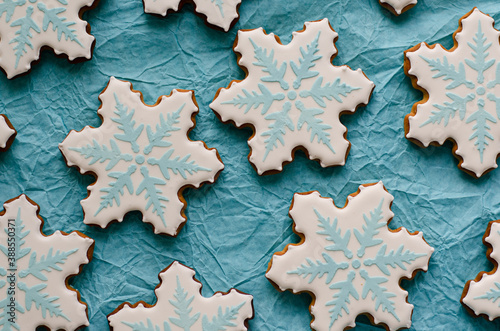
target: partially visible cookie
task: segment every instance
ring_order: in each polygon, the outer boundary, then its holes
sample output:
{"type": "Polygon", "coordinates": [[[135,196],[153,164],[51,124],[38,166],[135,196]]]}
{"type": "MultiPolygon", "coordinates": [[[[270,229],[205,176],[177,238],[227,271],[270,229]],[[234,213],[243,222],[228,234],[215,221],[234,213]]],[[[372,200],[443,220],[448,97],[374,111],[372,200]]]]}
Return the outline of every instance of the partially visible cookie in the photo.
{"type": "Polygon", "coordinates": [[[380,4],[396,15],[400,15],[406,11],[413,7],[417,4],[417,0],[379,0],[380,4]]]}
{"type": "Polygon", "coordinates": [[[195,271],[177,262],[176,261],[159,274],[160,283],[155,290],[157,300],[154,305],[149,305],[142,301],[135,304],[124,303],[108,316],[109,323],[113,331],[161,330],[166,331],[200,330],[207,331],[242,331],[247,330],[246,322],[253,317],[252,296],[232,289],[227,293],[216,292],[211,298],[206,298],[201,295],[201,283],[194,278],[195,271]]]}
{"type": "Polygon", "coordinates": [[[480,272],[474,280],[470,280],[466,283],[461,300],[462,303],[472,315],[485,317],[492,321],[500,316],[500,273],[498,270],[498,265],[500,261],[500,219],[489,223],[482,242],[487,246],[487,258],[493,263],[494,267],[492,271],[488,272],[480,272]]]}
{"type": "Polygon", "coordinates": [[[68,285],[68,279],[72,276],[78,274],[82,265],[89,263],[93,251],[94,241],[81,233],[76,231],[69,234],[58,231],[48,237],[42,233],[43,221],[38,214],[40,208],[24,194],[12,200],[8,201],[3,205],[5,209],[0,215],[0,329],[8,331],[21,330],[34,330],[41,325],[53,330],[75,330],[81,327],[88,326],[87,307],[80,299],[79,293],[68,285]]]}
{"type": "Polygon", "coordinates": [[[57,55],[65,54],[70,61],[83,58],[90,59],[94,37],[89,34],[90,29],[87,22],[82,20],[81,16],[83,12],[93,6],[95,0],[5,0],[0,5],[0,66],[7,74],[8,79],[31,70],[31,62],[39,60],[40,50],[44,47],[51,47],[57,55]]]}
{"type": "MultiPolygon", "coordinates": [[[[238,10],[241,0],[189,0],[195,4],[195,11],[202,16],[209,25],[219,28],[227,32],[236,22],[239,17],[238,10]]],[[[178,11],[183,4],[189,1],[183,0],[143,0],[145,13],[156,14],[166,16],[169,11],[178,11]]]]}
{"type": "Polygon", "coordinates": [[[144,221],[152,224],[155,232],[175,236],[186,220],[184,213],[185,203],[182,193],[185,187],[197,187],[206,182],[213,183],[224,167],[215,149],[208,149],[203,141],[190,141],[188,134],[195,124],[195,116],[198,110],[193,91],[173,90],[170,96],[161,96],[155,105],[151,106],[144,104],[140,92],[132,90],[131,83],[112,78],[100,96],[102,104],[97,114],[102,118],[102,124],[99,128],[85,127],[81,132],[71,131],[59,147],[64,156],[68,166],[77,166],[82,174],[91,173],[97,177],[96,182],[88,187],[89,196],[81,202],[84,212],[84,223],[105,227],[114,220],[122,221],[125,214],[131,211],[137,210],[142,212],[144,221]]]}
{"type": "Polygon", "coordinates": [[[254,135],[247,141],[251,149],[249,159],[259,175],[281,171],[284,164],[291,162],[297,149],[305,150],[310,159],[319,160],[322,167],[344,165],[350,146],[346,138],[347,129],[341,122],[339,117],[345,113],[352,113],[369,101],[374,85],[360,69],[353,70],[346,66],[333,66],[332,61],[337,52],[335,45],[338,36],[326,19],[319,21],[305,23],[303,30],[293,33],[293,40],[287,45],[281,44],[279,38],[273,34],[266,34],[263,28],[239,31],[234,50],[238,56],[238,64],[248,73],[244,80],[231,82],[228,87],[219,89],[210,106],[223,122],[232,122],[238,127],[249,126],[254,129],[254,135]]]}
{"type": "Polygon", "coordinates": [[[16,131],[8,119],[5,115],[0,114],[0,151],[6,151],[11,145],[17,133],[16,131]]]}
{"type": "Polygon", "coordinates": [[[397,330],[410,327],[413,305],[407,302],[408,293],[399,286],[401,278],[412,279],[419,270],[427,271],[429,260],[434,250],[426,243],[421,232],[411,233],[404,228],[393,230],[387,226],[394,215],[390,208],[394,197],[386,191],[381,182],[375,184],[361,185],[356,193],[348,197],[345,207],[341,208],[336,207],[332,199],[321,197],[318,192],[296,193],[289,212],[294,222],[294,231],[302,238],[299,244],[289,244],[283,251],[273,254],[266,276],[281,291],[290,290],[294,293],[308,292],[314,297],[309,309],[313,317],[311,328],[318,331],[341,331],[354,327],[357,316],[361,314],[368,314],[373,323],[385,326],[387,330],[397,330]]]}
{"type": "Polygon", "coordinates": [[[494,28],[494,19],[475,8],[459,20],[459,29],[453,34],[455,45],[449,51],[439,44],[431,45],[422,43],[406,51],[404,68],[406,73],[412,80],[413,86],[423,92],[424,98],[413,105],[411,113],[405,116],[405,132],[408,139],[424,147],[434,144],[442,145],[448,139],[454,143],[453,153],[459,160],[459,168],[476,177],[479,177],[498,166],[496,160],[500,152],[500,32],[494,28]]]}

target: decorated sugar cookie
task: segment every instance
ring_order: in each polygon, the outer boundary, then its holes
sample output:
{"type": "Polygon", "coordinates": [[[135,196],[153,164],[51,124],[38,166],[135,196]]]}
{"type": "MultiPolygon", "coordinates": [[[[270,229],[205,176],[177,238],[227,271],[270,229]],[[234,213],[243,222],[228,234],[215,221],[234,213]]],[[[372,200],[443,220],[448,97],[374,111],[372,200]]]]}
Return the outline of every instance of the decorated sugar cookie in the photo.
{"type": "Polygon", "coordinates": [[[41,232],[43,221],[38,215],[39,207],[25,196],[20,196],[3,204],[5,209],[0,216],[0,331],[15,331],[34,330],[39,326],[44,326],[52,330],[75,330],[80,327],[88,326],[87,309],[86,305],[80,301],[78,292],[67,285],[68,278],[79,273],[82,265],[88,263],[93,251],[94,241],[78,232],[67,234],[58,231],[47,237],[41,232]]]}
{"type": "Polygon", "coordinates": [[[338,35],[331,27],[327,19],[305,23],[304,30],[293,34],[293,40],[284,46],[274,34],[266,34],[262,28],[248,31],[239,31],[234,50],[240,55],[239,64],[248,74],[244,80],[231,82],[228,88],[221,88],[210,106],[224,122],[232,122],[238,127],[250,125],[256,132],[248,142],[251,149],[249,159],[260,175],[270,171],[281,171],[283,164],[292,161],[295,148],[302,148],[306,150],[310,158],[319,160],[323,167],[344,164],[350,145],[345,138],[346,128],[340,123],[339,116],[343,113],[354,112],[358,106],[367,104],[374,86],[366,77],[360,69],[354,71],[346,66],[338,67],[332,65],[331,60],[337,52],[334,43],[338,35]]]}
{"type": "Polygon", "coordinates": [[[360,186],[358,192],[348,197],[345,208],[336,208],[332,199],[321,197],[318,192],[302,193],[295,194],[289,216],[294,220],[294,230],[302,239],[300,243],[288,245],[283,252],[275,253],[269,265],[266,277],[281,290],[291,290],[295,293],[307,291],[314,297],[310,309],[313,316],[312,329],[319,331],[341,331],[349,327],[354,327],[356,317],[360,314],[369,314],[375,324],[383,324],[389,331],[410,327],[413,305],[407,302],[408,293],[399,286],[401,278],[412,278],[417,270],[427,271],[428,262],[433,250],[425,241],[421,232],[410,233],[404,227],[393,231],[387,227],[394,214],[390,208],[393,198],[380,183],[360,186]]]}
{"type": "Polygon", "coordinates": [[[232,289],[227,293],[216,292],[211,298],[206,298],[201,295],[201,284],[194,278],[195,272],[191,269],[175,261],[159,275],[160,283],[155,290],[157,300],[156,304],[152,306],[140,301],[134,305],[127,303],[123,304],[107,317],[113,331],[196,331],[240,331],[247,330],[246,322],[253,317],[252,296],[232,289]]]}
{"type": "Polygon", "coordinates": [[[477,316],[481,315],[485,316],[491,320],[500,317],[500,273],[498,270],[498,264],[500,260],[500,221],[493,221],[489,223],[486,233],[483,238],[483,243],[488,247],[487,254],[488,259],[494,264],[494,269],[489,272],[480,272],[475,279],[467,282],[463,292],[461,301],[472,314],[477,316]]]}
{"type": "Polygon", "coordinates": [[[416,103],[405,119],[405,129],[407,138],[426,147],[432,143],[443,144],[448,138],[455,144],[454,153],[460,161],[459,167],[469,173],[479,177],[488,171],[497,167],[496,159],[500,151],[500,54],[499,33],[493,26],[494,20],[476,8],[460,20],[460,28],[454,33],[455,45],[451,50],[446,50],[439,44],[429,46],[426,42],[416,46],[405,52],[405,71],[412,79],[413,85],[424,93],[424,99],[416,103]]]}
{"type": "MultiPolygon", "coordinates": [[[[242,0],[192,0],[195,6],[196,12],[204,17],[207,23],[220,28],[227,32],[239,17],[238,12],[238,8],[242,0]]],[[[180,5],[184,2],[181,0],[143,0],[145,12],[152,14],[158,14],[163,16],[167,15],[168,11],[178,11],[180,5]]]]}
{"type": "Polygon", "coordinates": [[[91,59],[91,48],[95,38],[86,32],[88,23],[81,19],[82,10],[93,5],[94,0],[3,0],[0,4],[0,67],[7,73],[7,77],[11,78],[25,72],[29,71],[31,67],[31,62],[38,60],[41,48],[47,46],[53,49],[56,54],[65,54],[70,61],[80,58],[91,59]]]}
{"type": "Polygon", "coordinates": [[[417,4],[417,0],[379,0],[381,5],[389,10],[396,15],[399,15],[411,8],[417,4]]]}
{"type": "Polygon", "coordinates": [[[144,221],[152,224],[155,232],[175,236],[179,228],[185,221],[183,210],[185,203],[181,191],[187,186],[199,187],[204,182],[213,182],[223,166],[215,149],[208,149],[202,141],[192,141],[186,136],[194,125],[194,116],[198,111],[192,91],[173,90],[171,96],[162,96],[154,106],[148,106],[143,103],[140,92],[133,91],[130,83],[112,78],[100,97],[102,105],[98,112],[104,123],[98,128],[86,127],[80,132],[72,131],[59,146],[69,166],[77,166],[82,173],[94,173],[98,180],[88,188],[89,196],[81,202],[84,212],[84,222],[104,227],[114,220],[122,221],[124,215],[130,211],[137,210],[142,212],[144,221]]]}
{"type": "Polygon", "coordinates": [[[17,132],[16,131],[8,119],[5,115],[0,115],[0,151],[4,151],[8,149],[12,143],[14,139],[17,132]]]}

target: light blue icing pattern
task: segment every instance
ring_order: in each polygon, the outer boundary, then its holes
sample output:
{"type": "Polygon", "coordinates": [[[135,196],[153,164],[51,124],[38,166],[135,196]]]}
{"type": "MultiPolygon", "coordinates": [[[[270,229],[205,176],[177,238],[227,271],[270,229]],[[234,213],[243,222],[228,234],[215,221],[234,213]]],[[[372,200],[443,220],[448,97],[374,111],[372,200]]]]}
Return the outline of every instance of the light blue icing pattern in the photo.
{"type": "Polygon", "coordinates": [[[339,221],[336,216],[331,223],[329,217],[325,217],[314,208],[317,218],[318,234],[325,237],[330,244],[323,248],[322,256],[324,261],[306,258],[306,263],[302,263],[297,269],[288,271],[287,274],[300,276],[305,279],[309,276],[308,283],[317,282],[325,275],[324,282],[332,292],[332,300],[326,303],[329,308],[330,318],[330,329],[344,312],[349,315],[349,308],[353,301],[365,299],[370,295],[374,303],[375,311],[381,310],[390,313],[397,321],[401,321],[396,312],[395,302],[390,299],[397,295],[389,291],[383,284],[388,282],[391,271],[398,268],[406,271],[408,266],[417,259],[428,255],[413,252],[401,245],[395,250],[387,251],[387,246],[381,238],[377,237],[380,228],[385,227],[387,223],[382,211],[384,200],[382,198],[377,207],[370,211],[369,215],[363,214],[364,223],[361,230],[354,228],[345,230],[343,234],[338,226],[339,221]],[[358,248],[355,255],[348,246],[353,232],[358,248]],[[364,284],[360,292],[356,289],[353,283],[357,277],[363,278],[364,284]],[[366,256],[367,248],[380,246],[375,256],[366,256]],[[328,252],[342,252],[344,259],[335,258],[328,252]],[[338,273],[339,269],[347,271],[342,278],[338,273]],[[380,272],[387,276],[379,276],[380,272]]]}
{"type": "MultiPolygon", "coordinates": [[[[58,296],[52,296],[48,293],[43,291],[48,287],[47,283],[50,277],[47,273],[55,273],[63,271],[62,267],[70,256],[79,250],[75,249],[64,251],[56,250],[54,253],[54,247],[50,247],[45,255],[37,256],[37,252],[32,249],[29,245],[28,235],[30,235],[30,231],[25,229],[21,213],[21,208],[19,208],[17,214],[14,224],[14,229],[15,245],[14,249],[15,259],[15,268],[10,268],[16,272],[9,271],[0,266],[0,277],[5,278],[8,274],[15,273],[16,290],[24,292],[25,297],[24,301],[15,300],[16,319],[11,319],[9,314],[7,314],[8,306],[13,295],[9,293],[6,279],[0,279],[0,290],[7,292],[4,299],[0,301],[0,327],[2,331],[18,331],[20,328],[16,321],[23,318],[29,318],[29,312],[34,309],[39,310],[43,318],[52,317],[60,317],[68,321],[70,321],[63,311],[64,307],[61,307],[58,296]],[[28,278],[31,285],[35,279],[36,284],[31,286],[22,280],[28,278]],[[21,260],[26,267],[20,268],[19,263],[21,260]],[[24,263],[26,259],[29,259],[28,263],[24,263]]],[[[0,251],[7,257],[9,257],[9,248],[0,243],[0,251]]],[[[3,229],[8,236],[8,228],[3,229]]],[[[9,278],[9,283],[13,280],[9,278]]]]}
{"type": "Polygon", "coordinates": [[[87,159],[89,166],[97,162],[103,163],[107,162],[105,169],[110,180],[108,186],[100,189],[101,193],[101,203],[94,216],[99,214],[102,210],[111,207],[115,204],[120,207],[122,195],[126,194],[138,196],[145,192],[145,210],[152,208],[152,212],[161,218],[162,222],[166,226],[165,214],[166,206],[164,202],[170,201],[163,192],[162,187],[167,185],[172,176],[179,176],[185,179],[189,176],[200,171],[210,172],[211,169],[198,165],[194,160],[190,160],[192,154],[187,154],[183,156],[173,156],[175,149],[168,139],[173,132],[180,130],[178,126],[181,112],[186,104],[181,105],[177,110],[165,115],[161,114],[155,128],[136,123],[135,111],[121,102],[117,94],[115,92],[115,117],[111,117],[111,121],[115,124],[119,133],[114,134],[109,140],[109,147],[96,141],[81,147],[70,147],[69,150],[77,152],[87,159]],[[164,178],[159,178],[151,175],[149,170],[150,166],[158,166],[164,178]],[[156,148],[167,148],[159,160],[149,155],[156,148]],[[113,171],[116,166],[125,162],[129,164],[126,171],[113,171]],[[144,146],[140,146],[139,138],[146,133],[148,143],[144,146]],[[120,149],[117,140],[126,143],[128,147],[127,153],[120,149]],[[140,182],[136,185],[132,177],[138,171],[142,177],[140,182]]]}
{"type": "Polygon", "coordinates": [[[177,330],[190,331],[200,330],[192,326],[199,320],[202,315],[202,331],[214,331],[227,330],[226,327],[235,327],[234,320],[236,320],[239,310],[245,303],[244,301],[238,305],[224,307],[219,305],[216,315],[210,317],[205,314],[201,315],[201,312],[192,312],[193,308],[191,304],[194,299],[194,295],[189,296],[188,291],[182,285],[178,276],[176,277],[177,283],[175,291],[172,299],[168,300],[174,311],[177,316],[167,318],[162,322],[163,330],[160,326],[153,323],[150,318],[146,318],[146,322],[134,322],[122,321],[121,323],[130,327],[131,331],[173,331],[177,330]]]}
{"type": "Polygon", "coordinates": [[[483,163],[483,156],[484,152],[495,138],[490,132],[491,126],[497,123],[497,119],[500,119],[500,98],[496,96],[494,89],[500,82],[500,65],[494,57],[490,55],[489,50],[492,44],[484,35],[480,20],[473,41],[467,43],[470,52],[469,56],[457,65],[451,64],[446,56],[434,59],[421,56],[434,73],[433,79],[441,79],[446,82],[446,96],[450,99],[442,104],[432,104],[436,109],[420,127],[432,124],[448,126],[450,119],[457,117],[465,123],[472,125],[472,133],[469,137],[469,141],[473,141],[479,154],[480,162],[483,163]],[[496,117],[489,113],[485,108],[486,99],[492,101],[496,104],[496,117]],[[495,78],[489,82],[485,81],[485,73],[495,69],[495,78]],[[466,77],[466,66],[476,71],[475,77],[466,77]],[[467,92],[458,88],[465,85],[467,92]],[[467,115],[467,110],[473,110],[472,114],[467,115]]]}
{"type": "Polygon", "coordinates": [[[260,109],[260,113],[268,123],[269,130],[262,133],[261,136],[266,137],[264,141],[266,150],[262,160],[265,161],[268,155],[279,146],[278,141],[283,147],[285,143],[284,137],[288,132],[292,132],[296,129],[300,131],[306,123],[306,130],[310,132],[310,142],[316,141],[327,146],[331,152],[335,153],[330,141],[330,125],[324,123],[323,113],[328,101],[334,100],[340,104],[353,91],[360,89],[349,85],[337,78],[331,83],[317,71],[313,70],[317,61],[323,57],[318,54],[319,50],[318,43],[321,32],[304,48],[300,47],[300,57],[297,62],[292,60],[279,63],[274,56],[274,49],[270,50],[257,44],[254,40],[250,39],[254,52],[255,66],[260,67],[265,76],[261,77],[256,90],[242,89],[242,94],[238,94],[231,100],[221,102],[221,104],[230,104],[240,109],[244,108],[244,113],[248,113],[252,109],[260,109]],[[295,123],[287,114],[294,107],[300,111],[300,116],[295,123]],[[278,84],[282,91],[274,94],[268,89],[268,84],[278,84]],[[317,107],[306,107],[303,101],[308,98],[313,99],[317,107]],[[291,70],[295,77],[292,82],[285,79],[287,70],[291,70]],[[302,86],[303,81],[313,80],[311,88],[307,89],[302,86]],[[284,101],[280,106],[279,101],[284,101]]]}
{"type": "Polygon", "coordinates": [[[79,40],[75,32],[76,30],[71,28],[76,22],[68,21],[64,14],[68,4],[67,0],[56,0],[63,7],[49,8],[43,0],[29,0],[30,5],[25,6],[28,0],[3,0],[0,4],[0,19],[5,19],[6,23],[11,23],[10,26],[16,28],[15,37],[9,40],[9,44],[13,44],[13,48],[15,52],[16,60],[15,68],[17,69],[20,59],[28,52],[27,47],[33,49],[33,45],[31,41],[34,38],[33,33],[38,34],[46,33],[50,26],[53,31],[57,32],[57,37],[60,42],[63,35],[65,39],[73,42],[81,47],[84,47],[79,40]],[[38,11],[43,14],[43,21],[41,26],[31,18],[36,14],[35,11],[38,11]],[[16,9],[25,11],[25,16],[11,22],[13,16],[16,9]],[[16,7],[23,7],[19,9],[16,7]]]}

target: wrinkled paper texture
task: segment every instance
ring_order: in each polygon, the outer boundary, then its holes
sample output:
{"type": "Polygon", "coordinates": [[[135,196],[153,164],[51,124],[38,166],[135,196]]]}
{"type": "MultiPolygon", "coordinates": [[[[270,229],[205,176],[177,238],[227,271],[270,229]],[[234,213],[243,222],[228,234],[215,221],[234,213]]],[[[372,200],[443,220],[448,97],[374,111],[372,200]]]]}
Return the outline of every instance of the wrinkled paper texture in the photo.
{"type": "MultiPolygon", "coordinates": [[[[450,142],[443,147],[422,148],[404,139],[403,118],[422,97],[403,72],[403,51],[421,42],[441,43],[448,48],[453,45],[452,34],[458,28],[458,19],[471,10],[473,5],[469,0],[442,1],[424,0],[398,18],[379,5],[378,0],[271,0],[243,0],[238,23],[227,34],[207,27],[188,4],[178,13],[173,13],[164,18],[144,14],[141,0],[106,0],[84,15],[97,39],[93,60],[73,65],[47,51],[29,74],[10,81],[0,73],[0,113],[7,115],[19,133],[9,151],[0,153],[0,202],[25,193],[40,205],[46,233],[78,230],[96,240],[93,259],[70,283],[78,290],[89,307],[90,331],[108,330],[106,316],[125,301],[155,303],[154,289],[158,282],[158,273],[175,260],[194,268],[206,296],[235,287],[254,296],[255,318],[249,322],[250,330],[307,330],[311,319],[308,309],[311,299],[309,295],[277,291],[264,276],[272,254],[300,240],[293,232],[288,210],[294,193],[315,190],[334,199],[338,206],[343,206],[347,195],[355,192],[360,184],[383,181],[389,192],[394,195],[392,228],[403,226],[412,231],[423,231],[425,239],[435,250],[427,273],[419,273],[412,282],[403,281],[402,285],[409,293],[408,301],[414,305],[412,330],[458,329],[462,331],[499,330],[500,321],[492,322],[470,316],[459,302],[466,281],[475,278],[478,272],[491,269],[482,240],[488,222],[500,218],[500,170],[496,169],[477,180],[457,168],[458,161],[452,156],[450,142]],[[369,105],[341,118],[348,129],[347,137],[352,146],[345,166],[325,169],[299,152],[280,174],[259,177],[247,160],[250,129],[241,130],[220,122],[208,107],[219,87],[226,87],[231,80],[244,78],[232,49],[237,30],[261,27],[278,35],[284,43],[289,42],[293,31],[301,30],[305,21],[319,20],[326,16],[340,36],[337,45],[339,52],[333,63],[362,69],[376,87],[369,105]],[[114,223],[105,229],[84,225],[80,201],[87,196],[86,188],[94,179],[66,166],[58,147],[70,130],[81,130],[85,125],[100,126],[98,98],[111,76],[131,81],[149,104],[174,89],[194,89],[201,112],[196,116],[197,126],[189,136],[217,149],[226,167],[215,184],[185,190],[187,223],[176,239],[153,234],[151,225],[142,223],[140,213],[130,213],[121,224],[114,223]]],[[[477,0],[474,5],[495,18],[500,28],[500,8],[497,0],[477,0]]],[[[358,318],[358,330],[381,330],[364,318],[358,318]]]]}

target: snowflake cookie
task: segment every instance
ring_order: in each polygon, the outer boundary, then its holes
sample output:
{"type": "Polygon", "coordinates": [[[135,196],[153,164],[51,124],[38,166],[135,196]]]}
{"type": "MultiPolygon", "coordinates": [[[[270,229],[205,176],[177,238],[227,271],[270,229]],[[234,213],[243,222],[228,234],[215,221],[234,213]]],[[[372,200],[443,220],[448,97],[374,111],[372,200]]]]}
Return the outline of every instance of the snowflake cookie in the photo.
{"type": "Polygon", "coordinates": [[[249,160],[260,174],[270,171],[281,171],[284,163],[292,161],[295,148],[303,148],[308,152],[310,159],[318,159],[323,167],[344,164],[350,145],[345,138],[346,128],[340,123],[339,116],[345,112],[354,112],[358,106],[368,104],[374,84],[366,78],[360,69],[354,71],[346,66],[339,67],[333,66],[331,62],[337,51],[334,44],[338,35],[331,27],[327,19],[305,23],[303,31],[293,33],[293,40],[287,45],[281,44],[279,38],[272,34],[267,35],[262,28],[253,30],[239,31],[234,51],[240,55],[239,64],[248,74],[244,81],[232,81],[228,88],[220,88],[210,107],[216,112],[223,122],[232,122],[238,127],[250,125],[256,132],[248,142],[251,149],[249,160]]]}
{"type": "Polygon", "coordinates": [[[317,192],[295,194],[290,211],[290,215],[294,221],[294,230],[302,239],[299,244],[290,244],[281,252],[275,254],[270,262],[266,277],[282,291],[288,289],[294,292],[308,292],[314,297],[309,310],[314,317],[311,327],[315,330],[343,330],[348,327],[354,327],[356,317],[360,314],[369,314],[374,324],[383,324],[389,331],[410,326],[413,306],[407,302],[407,292],[399,287],[400,278],[412,278],[418,270],[427,270],[428,262],[433,250],[425,241],[421,232],[409,233],[404,227],[393,231],[387,226],[394,215],[390,208],[393,198],[380,183],[360,186],[358,192],[348,197],[345,208],[337,208],[331,198],[324,198],[317,192]]]}
{"type": "Polygon", "coordinates": [[[67,285],[68,278],[79,273],[81,265],[88,263],[92,254],[94,241],[79,232],[73,232],[68,234],[57,231],[48,237],[41,232],[43,221],[38,215],[39,207],[24,195],[4,203],[5,210],[0,215],[0,300],[0,327],[2,331],[34,330],[39,326],[44,326],[52,330],[74,330],[80,327],[88,326],[87,309],[86,305],[80,301],[78,292],[67,285]]]}
{"type": "Polygon", "coordinates": [[[416,46],[405,52],[405,71],[412,79],[413,85],[424,93],[424,99],[414,104],[412,112],[405,117],[405,129],[407,138],[426,147],[432,143],[443,144],[448,138],[455,144],[454,153],[460,161],[459,167],[469,173],[479,177],[488,171],[497,167],[496,159],[500,151],[500,46],[499,41],[500,33],[493,27],[494,19],[475,8],[460,20],[460,28],[454,33],[455,46],[450,50],[446,50],[439,44],[429,46],[426,42],[416,46]]]}
{"type": "Polygon", "coordinates": [[[481,315],[485,315],[491,320],[500,317],[500,273],[498,270],[498,264],[500,261],[500,221],[493,221],[489,223],[486,233],[483,238],[483,243],[488,247],[487,254],[488,259],[494,264],[494,269],[490,272],[480,272],[475,279],[467,282],[463,292],[461,301],[472,314],[477,316],[481,315]]]}
{"type": "Polygon", "coordinates": [[[8,149],[12,143],[17,133],[16,131],[8,119],[5,115],[0,115],[0,151],[4,151],[8,149]]]}
{"type": "Polygon", "coordinates": [[[87,32],[88,24],[81,19],[82,9],[93,6],[94,0],[0,0],[0,65],[7,74],[8,79],[30,70],[32,61],[38,60],[41,48],[45,46],[52,48],[57,55],[65,53],[70,61],[80,58],[91,59],[91,49],[95,38],[87,32]]]}
{"type": "Polygon", "coordinates": [[[415,6],[417,4],[417,0],[379,0],[380,4],[396,15],[400,15],[404,12],[415,6]]]}
{"type": "Polygon", "coordinates": [[[94,173],[98,180],[88,188],[89,196],[81,202],[84,212],[84,223],[98,225],[104,227],[114,220],[122,221],[125,214],[130,211],[137,210],[143,212],[143,220],[152,224],[156,233],[161,233],[175,236],[185,220],[183,212],[185,201],[182,196],[182,190],[188,186],[198,187],[205,182],[213,183],[218,174],[224,167],[215,149],[208,149],[202,141],[192,141],[186,136],[194,126],[194,116],[198,111],[193,91],[174,90],[170,96],[162,96],[154,106],[148,106],[143,103],[141,93],[133,90],[131,83],[112,78],[100,97],[102,105],[98,112],[103,121],[99,128],[86,127],[80,132],[72,131],[59,146],[69,166],[77,166],[82,173],[94,173]]]}
{"type": "MultiPolygon", "coordinates": [[[[236,22],[239,17],[238,12],[238,8],[242,0],[191,0],[195,6],[195,11],[199,14],[203,16],[208,24],[222,29],[227,32],[236,22]]],[[[179,6],[185,2],[182,0],[143,0],[145,13],[156,14],[166,16],[169,10],[176,11],[180,10],[179,6]]]]}
{"type": "Polygon", "coordinates": [[[216,292],[211,298],[206,298],[201,295],[201,284],[194,277],[196,272],[178,262],[174,262],[159,274],[160,283],[155,290],[157,301],[155,305],[151,306],[142,301],[132,305],[128,303],[123,304],[107,317],[113,331],[198,331],[238,331],[247,330],[246,322],[253,317],[252,296],[232,289],[227,293],[216,292]]]}

